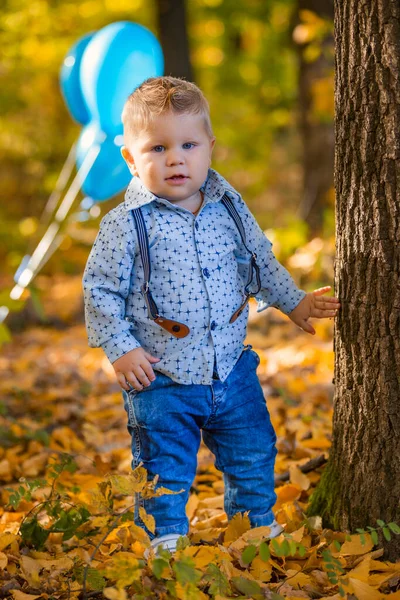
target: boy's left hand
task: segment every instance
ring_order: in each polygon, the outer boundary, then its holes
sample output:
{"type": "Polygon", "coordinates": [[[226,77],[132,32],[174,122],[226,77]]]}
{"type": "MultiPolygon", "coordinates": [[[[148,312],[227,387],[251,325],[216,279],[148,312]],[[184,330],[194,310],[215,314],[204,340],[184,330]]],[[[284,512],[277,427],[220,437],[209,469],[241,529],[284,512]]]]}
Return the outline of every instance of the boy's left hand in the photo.
{"type": "Polygon", "coordinates": [[[315,334],[315,330],[307,320],[311,317],[322,318],[335,317],[340,306],[338,298],[334,297],[326,297],[322,298],[322,296],[331,290],[331,286],[326,286],[313,291],[305,296],[292,312],[288,315],[291,320],[303,330],[313,335],[315,334]]]}

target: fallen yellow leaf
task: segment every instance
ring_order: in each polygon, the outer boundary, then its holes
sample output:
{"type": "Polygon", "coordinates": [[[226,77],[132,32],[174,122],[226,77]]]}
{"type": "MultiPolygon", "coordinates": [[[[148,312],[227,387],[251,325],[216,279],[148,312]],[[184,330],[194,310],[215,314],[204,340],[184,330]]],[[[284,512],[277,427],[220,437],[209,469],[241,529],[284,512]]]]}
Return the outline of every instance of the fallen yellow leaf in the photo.
{"type": "Polygon", "coordinates": [[[199,508],[219,509],[223,509],[224,507],[224,498],[223,494],[219,494],[215,496],[211,496],[207,498],[203,498],[199,503],[199,508]]]}
{"type": "Polygon", "coordinates": [[[269,536],[271,532],[271,528],[268,526],[262,526],[258,527],[255,527],[244,533],[241,537],[244,541],[248,542],[260,540],[261,541],[269,536]]]}
{"type": "Polygon", "coordinates": [[[225,513],[215,513],[212,517],[208,518],[203,514],[199,512],[198,517],[200,519],[196,523],[196,528],[199,532],[199,530],[208,529],[212,527],[220,527],[227,526],[227,519],[225,513]]]}
{"type": "Polygon", "coordinates": [[[332,552],[333,555],[337,555],[339,554],[343,556],[352,555],[358,555],[365,554],[368,552],[370,552],[374,545],[371,539],[370,534],[365,534],[365,543],[362,545],[359,533],[351,536],[351,541],[345,541],[341,548],[340,552],[332,552]]]}
{"type": "Polygon", "coordinates": [[[349,578],[349,585],[342,585],[346,591],[350,593],[354,593],[358,600],[382,600],[382,594],[376,589],[375,589],[366,583],[354,578],[349,578]]]}
{"type": "Polygon", "coordinates": [[[118,589],[114,587],[110,587],[108,588],[104,588],[103,593],[104,596],[110,600],[127,600],[127,594],[125,589],[124,588],[120,588],[118,589]]]}
{"type": "Polygon", "coordinates": [[[389,583],[392,578],[398,579],[400,575],[400,568],[395,571],[383,573],[376,573],[370,574],[368,581],[369,584],[375,587],[381,587],[384,583],[388,582],[389,583]]]}
{"type": "Polygon", "coordinates": [[[193,591],[192,585],[189,583],[182,585],[178,582],[175,587],[176,593],[176,597],[180,600],[209,600],[209,596],[203,593],[201,590],[197,589],[193,591]]]}
{"type": "Polygon", "coordinates": [[[304,532],[305,526],[302,526],[297,530],[290,533],[290,536],[297,542],[301,542],[304,536],[304,532]]]}
{"type": "Polygon", "coordinates": [[[301,442],[303,447],[307,448],[316,449],[329,449],[331,446],[331,441],[329,440],[325,437],[319,436],[321,437],[317,437],[304,440],[301,442]]]}
{"type": "Polygon", "coordinates": [[[22,466],[22,470],[24,474],[24,477],[34,477],[38,475],[45,467],[48,461],[48,454],[44,452],[32,456],[23,461],[22,466]]]}
{"type": "Polygon", "coordinates": [[[154,517],[146,512],[146,511],[143,507],[139,507],[139,514],[141,519],[144,523],[149,531],[154,534],[156,525],[154,517]]]}
{"type": "Polygon", "coordinates": [[[253,577],[258,581],[263,582],[269,582],[271,578],[272,574],[272,567],[270,563],[262,560],[260,556],[256,556],[253,560],[251,564],[250,572],[253,577]]]}
{"type": "Polygon", "coordinates": [[[4,459],[0,461],[0,479],[1,479],[7,482],[12,481],[13,477],[10,461],[8,459],[4,459]]]}
{"type": "Polygon", "coordinates": [[[212,528],[195,532],[191,534],[190,538],[192,543],[196,544],[204,542],[216,542],[222,532],[222,528],[218,528],[212,527],[212,528]]]}
{"type": "Polygon", "coordinates": [[[182,555],[188,556],[194,560],[196,568],[200,569],[210,564],[220,564],[222,560],[232,560],[230,555],[225,551],[221,549],[217,546],[189,546],[182,551],[182,555]]]}
{"type": "Polygon", "coordinates": [[[399,563],[392,563],[387,561],[383,562],[382,561],[374,560],[372,556],[370,554],[371,558],[371,568],[370,566],[371,571],[381,571],[385,572],[388,571],[395,572],[400,569],[399,568],[399,563]]]}
{"type": "Polygon", "coordinates": [[[276,489],[277,501],[274,508],[277,510],[284,504],[296,500],[300,497],[302,490],[299,486],[291,484],[286,484],[276,489]]]}
{"type": "Polygon", "coordinates": [[[60,570],[64,570],[71,569],[74,564],[72,559],[66,556],[61,558],[48,559],[38,558],[37,563],[42,567],[48,570],[53,569],[60,570]]]}
{"type": "Polygon", "coordinates": [[[132,495],[133,497],[134,494],[142,491],[146,483],[146,479],[141,477],[137,477],[133,472],[128,475],[121,475],[113,473],[108,477],[114,489],[119,492],[123,494],[132,495]]]}
{"type": "Polygon", "coordinates": [[[370,556],[368,556],[358,564],[355,568],[348,572],[349,577],[357,579],[366,583],[368,583],[370,568],[371,560],[370,556]]]}
{"type": "Polygon", "coordinates": [[[0,551],[2,551],[3,550],[15,540],[17,539],[17,536],[11,533],[4,533],[0,535],[0,551]]]}
{"type": "Polygon", "coordinates": [[[31,586],[35,587],[40,584],[40,580],[39,573],[42,567],[38,561],[28,556],[21,556],[21,567],[26,579],[31,586]]]}
{"type": "Polygon", "coordinates": [[[303,490],[307,490],[310,486],[310,481],[308,477],[300,471],[296,464],[292,464],[289,468],[290,479],[291,483],[297,486],[303,490]]]}
{"type": "Polygon", "coordinates": [[[186,506],[186,514],[190,522],[193,517],[199,504],[199,500],[197,494],[192,494],[189,498],[189,499],[186,506]]]}
{"type": "Polygon", "coordinates": [[[225,532],[224,540],[224,544],[231,542],[238,539],[242,534],[249,530],[251,526],[249,518],[247,513],[236,513],[229,523],[227,528],[225,532]]]}
{"type": "Polygon", "coordinates": [[[130,524],[129,529],[132,535],[133,539],[143,544],[147,547],[150,545],[150,540],[148,535],[143,528],[135,524],[130,524]]]}
{"type": "Polygon", "coordinates": [[[293,570],[287,570],[287,580],[290,585],[298,589],[305,586],[305,585],[309,585],[312,581],[309,575],[301,572],[297,572],[293,570]]]}
{"type": "Polygon", "coordinates": [[[42,595],[43,594],[35,595],[27,594],[19,590],[10,590],[14,598],[14,600],[36,600],[36,599],[41,597],[42,595]]]}
{"type": "Polygon", "coordinates": [[[389,595],[385,595],[383,594],[381,595],[381,599],[383,600],[387,598],[389,600],[400,600],[400,590],[397,591],[389,595]]]}
{"type": "Polygon", "coordinates": [[[85,449],[85,445],[83,441],[77,437],[75,433],[70,427],[65,426],[55,429],[52,433],[50,439],[50,447],[57,450],[61,450],[72,453],[75,452],[83,452],[85,449]]]}

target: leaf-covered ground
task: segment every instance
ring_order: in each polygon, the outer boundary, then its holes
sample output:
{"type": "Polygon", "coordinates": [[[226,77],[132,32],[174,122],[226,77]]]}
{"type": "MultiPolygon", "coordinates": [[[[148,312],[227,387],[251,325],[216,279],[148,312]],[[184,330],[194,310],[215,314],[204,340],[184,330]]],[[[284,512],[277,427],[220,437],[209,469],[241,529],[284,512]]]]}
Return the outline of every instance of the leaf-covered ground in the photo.
{"type": "MultiPolygon", "coordinates": [[[[20,600],[106,597],[112,600],[135,598],[223,599],[228,598],[356,598],[363,600],[399,599],[400,564],[384,563],[376,532],[395,536],[398,526],[372,523],[369,533],[352,535],[322,529],[319,517],[306,518],[305,512],[310,495],[318,481],[330,446],[333,386],[332,322],[316,323],[317,335],[313,337],[298,331],[290,321],[273,310],[257,316],[252,306],[248,340],[262,357],[258,372],[278,438],[276,470],[276,517],[286,530],[276,541],[266,542],[267,528],[250,529],[247,515],[239,515],[228,524],[223,508],[223,482],[209,451],[203,446],[198,455],[198,471],[187,508],[191,526],[189,538],[182,538],[178,550],[172,557],[167,551],[144,559],[149,538],[131,522],[134,493],[155,494],[155,482],[148,482],[141,467],[131,474],[130,442],[120,391],[114,380],[112,368],[100,349],[88,349],[83,322],[72,322],[64,328],[35,327],[17,335],[3,349],[1,360],[0,472],[1,490],[0,527],[0,596],[20,600]]],[[[79,313],[81,303],[79,279],[59,279],[48,289],[46,313],[66,317],[79,313]]],[[[150,516],[143,514],[149,528],[154,527],[150,516]]]]}

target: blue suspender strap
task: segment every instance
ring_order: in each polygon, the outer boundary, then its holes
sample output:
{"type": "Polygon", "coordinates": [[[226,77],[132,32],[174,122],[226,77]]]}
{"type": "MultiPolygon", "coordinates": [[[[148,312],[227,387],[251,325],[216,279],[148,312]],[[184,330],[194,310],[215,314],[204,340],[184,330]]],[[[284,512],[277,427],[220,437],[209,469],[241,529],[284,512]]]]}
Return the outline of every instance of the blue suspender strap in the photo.
{"type": "Polygon", "coordinates": [[[232,200],[225,193],[221,201],[227,210],[234,222],[239,232],[242,242],[246,249],[250,254],[253,254],[251,250],[247,247],[246,242],[246,236],[242,221],[234,205],[232,200]]]}
{"type": "Polygon", "coordinates": [[[142,262],[144,273],[144,282],[141,289],[148,311],[148,317],[175,337],[180,338],[186,337],[190,332],[188,327],[180,322],[165,318],[159,315],[157,306],[152,296],[149,288],[151,273],[151,265],[148,239],[146,227],[143,215],[140,206],[132,211],[138,239],[139,250],[142,262]]]}
{"type": "Polygon", "coordinates": [[[141,257],[144,273],[144,284],[140,287],[146,303],[150,319],[154,320],[159,316],[157,306],[153,298],[149,289],[151,274],[151,267],[148,238],[146,227],[141,209],[140,207],[132,210],[134,220],[138,238],[139,249],[141,257]]]}
{"type": "Polygon", "coordinates": [[[245,288],[246,294],[253,296],[257,294],[261,288],[260,269],[256,262],[257,255],[247,247],[245,230],[240,216],[231,199],[225,193],[221,200],[235,224],[239,232],[243,244],[246,249],[251,255],[248,273],[248,279],[245,288]],[[257,290],[251,294],[249,291],[249,287],[253,280],[253,270],[255,271],[257,283],[257,290]]]}

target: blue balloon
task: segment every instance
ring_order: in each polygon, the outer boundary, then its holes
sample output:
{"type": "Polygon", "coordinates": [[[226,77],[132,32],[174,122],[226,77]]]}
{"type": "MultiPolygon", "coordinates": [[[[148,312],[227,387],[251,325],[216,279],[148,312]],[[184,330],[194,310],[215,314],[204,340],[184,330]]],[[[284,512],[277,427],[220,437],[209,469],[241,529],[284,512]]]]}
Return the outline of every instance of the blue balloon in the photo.
{"type": "Polygon", "coordinates": [[[81,87],[86,104],[93,120],[97,121],[105,133],[115,135],[122,132],[121,112],[128,97],[143,81],[149,77],[162,75],[164,66],[162,50],[157,38],[147,29],[141,25],[129,22],[117,22],[106,26],[95,34],[85,50],[82,59],[80,74],[81,87]]]}
{"type": "Polygon", "coordinates": [[[89,33],[81,38],[73,45],[64,59],[60,74],[60,83],[62,94],[68,109],[72,116],[78,123],[85,124],[90,121],[90,116],[82,94],[80,79],[80,69],[82,56],[87,46],[93,37],[95,33],[89,33]]]}
{"type": "Polygon", "coordinates": [[[77,143],[76,154],[76,162],[78,169],[87,167],[88,163],[84,160],[90,161],[97,149],[100,150],[90,168],[88,173],[82,184],[82,191],[88,196],[92,198],[96,201],[104,201],[121,192],[126,188],[132,176],[120,152],[123,141],[122,136],[107,136],[100,128],[98,123],[91,122],[83,128],[77,143]]]}

